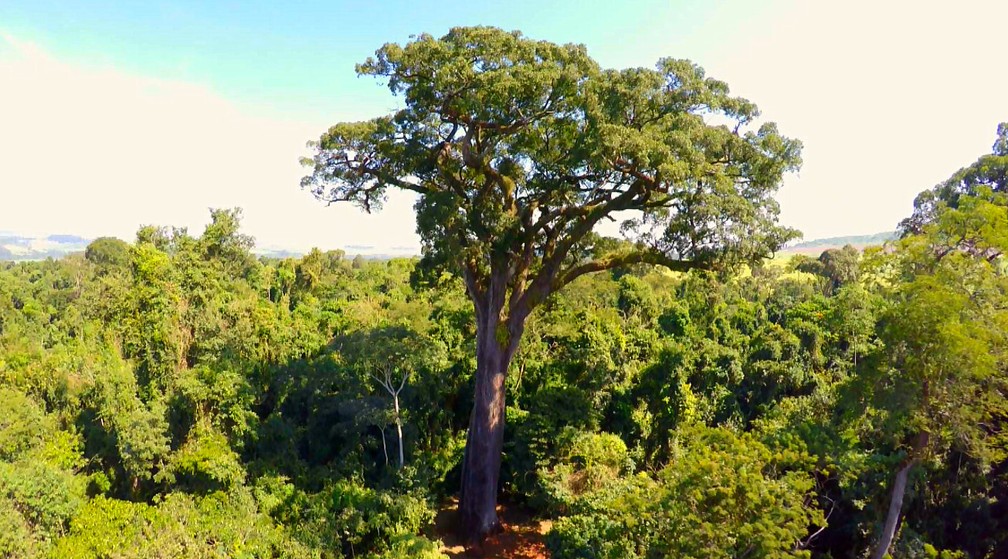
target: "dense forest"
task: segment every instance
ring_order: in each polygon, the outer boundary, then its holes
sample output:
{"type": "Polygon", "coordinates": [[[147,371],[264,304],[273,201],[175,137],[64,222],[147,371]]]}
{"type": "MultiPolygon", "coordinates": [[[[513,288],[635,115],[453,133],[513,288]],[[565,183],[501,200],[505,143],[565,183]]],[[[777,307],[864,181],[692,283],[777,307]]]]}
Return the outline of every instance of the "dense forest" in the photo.
{"type": "MultiPolygon", "coordinates": [[[[499,479],[500,503],[551,522],[545,543],[553,558],[766,557],[1008,557],[1008,461],[1004,428],[1008,417],[1008,278],[1003,253],[1008,243],[1008,125],[1002,125],[993,152],[918,197],[898,239],[862,252],[850,247],[821,254],[669,270],[668,263],[628,257],[598,270],[583,266],[601,254],[632,254],[625,242],[594,240],[576,260],[583,271],[529,312],[504,377],[506,400],[499,479]]],[[[0,556],[16,558],[236,557],[241,558],[444,557],[434,514],[457,503],[476,404],[480,310],[464,275],[429,267],[426,259],[371,260],[315,250],[300,258],[256,258],[236,210],[212,210],[210,223],[198,237],[184,229],[144,226],[132,241],[98,238],[81,254],[38,262],[0,263],[0,556]]],[[[419,206],[420,220],[450,217],[419,206]]],[[[753,141],[780,140],[770,131],[753,141]]]]}

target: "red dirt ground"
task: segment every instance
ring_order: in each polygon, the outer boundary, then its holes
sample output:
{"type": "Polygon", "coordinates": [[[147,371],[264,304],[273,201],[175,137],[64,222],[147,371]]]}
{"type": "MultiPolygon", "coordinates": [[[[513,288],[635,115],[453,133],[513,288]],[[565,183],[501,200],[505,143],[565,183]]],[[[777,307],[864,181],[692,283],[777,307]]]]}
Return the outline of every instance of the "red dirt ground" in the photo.
{"type": "Polygon", "coordinates": [[[544,544],[544,534],[549,530],[551,523],[547,521],[536,520],[520,509],[504,505],[498,505],[498,513],[504,531],[489,538],[481,550],[466,550],[455,533],[457,522],[457,501],[450,501],[440,510],[435,519],[435,535],[444,542],[441,551],[453,559],[485,558],[502,559],[548,559],[548,554],[544,544]]]}

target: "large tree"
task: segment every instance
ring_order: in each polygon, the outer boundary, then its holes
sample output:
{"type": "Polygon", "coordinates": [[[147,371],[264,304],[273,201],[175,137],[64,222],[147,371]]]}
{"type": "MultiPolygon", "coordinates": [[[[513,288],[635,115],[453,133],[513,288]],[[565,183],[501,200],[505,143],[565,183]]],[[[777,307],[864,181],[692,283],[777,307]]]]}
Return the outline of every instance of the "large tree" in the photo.
{"type": "Polygon", "coordinates": [[[602,70],[581,45],[559,45],[488,27],[456,28],[440,39],[424,34],[404,45],[386,44],[357,68],[357,73],[382,79],[405,104],[398,112],[366,121],[336,124],[312,144],[314,156],[303,161],[312,171],[301,183],[325,202],[351,202],[370,212],[380,208],[389,188],[416,192],[417,229],[423,242],[423,269],[454,272],[462,277],[477,320],[475,391],[463,467],[460,510],[463,531],[474,542],[499,527],[495,510],[504,426],[505,378],[529,314],[555,292],[584,274],[637,263],[659,264],[677,271],[721,267],[762,258],[794,236],[794,231],[777,225],[778,205],[773,197],[785,173],[800,165],[800,142],[781,136],[772,123],[756,126],[757,106],[730,94],[726,83],[706,77],[702,69],[687,60],[661,59],[655,69],[602,70]],[[597,236],[595,227],[607,219],[625,219],[622,229],[629,242],[616,243],[597,236]]]}
{"type": "Polygon", "coordinates": [[[894,479],[888,512],[872,558],[881,559],[887,554],[895,538],[911,473],[930,458],[940,459],[954,451],[976,458],[984,467],[1003,459],[1007,442],[1000,425],[1008,415],[1008,380],[1005,349],[1008,338],[1008,312],[1004,304],[1008,289],[1002,254],[1008,249],[1008,195],[978,185],[974,195],[962,194],[956,198],[956,207],[944,206],[922,228],[921,233],[909,235],[890,247],[889,254],[878,262],[890,275],[883,275],[890,307],[883,315],[878,332],[885,345],[880,362],[866,368],[860,380],[873,421],[878,422],[878,440],[886,440],[902,454],[894,479]]]}
{"type": "Polygon", "coordinates": [[[1003,122],[997,126],[997,137],[992,147],[992,153],[983,155],[974,163],[957,171],[948,179],[929,190],[922,191],[915,199],[913,214],[900,223],[900,229],[904,236],[923,233],[925,226],[937,220],[940,213],[946,208],[957,208],[961,196],[975,196],[980,188],[988,188],[997,193],[1008,193],[1008,122],[1003,122]]]}

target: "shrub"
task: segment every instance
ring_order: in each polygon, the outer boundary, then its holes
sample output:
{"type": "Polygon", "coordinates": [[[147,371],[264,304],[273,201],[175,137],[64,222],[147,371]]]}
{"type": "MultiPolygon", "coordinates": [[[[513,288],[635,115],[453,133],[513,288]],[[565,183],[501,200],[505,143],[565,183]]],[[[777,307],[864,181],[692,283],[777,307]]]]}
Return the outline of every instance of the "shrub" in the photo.
{"type": "Polygon", "coordinates": [[[190,431],[189,438],[170,458],[167,467],[159,473],[156,479],[168,481],[198,492],[207,492],[217,490],[228,490],[242,485],[246,474],[238,456],[232,449],[226,437],[201,421],[190,431]]]}
{"type": "Polygon", "coordinates": [[[17,508],[14,502],[7,498],[0,498],[0,557],[30,559],[42,556],[41,547],[24,517],[17,508]]]}
{"type": "Polygon", "coordinates": [[[571,510],[579,498],[604,488],[619,479],[620,475],[634,469],[626,445],[618,436],[607,433],[588,433],[569,429],[560,437],[559,454],[562,458],[559,464],[551,468],[542,469],[539,473],[544,492],[552,506],[561,511],[571,510]]]}
{"type": "Polygon", "coordinates": [[[271,519],[260,511],[250,493],[246,491],[216,492],[201,498],[179,493],[170,494],[155,506],[110,499],[100,496],[90,501],[72,521],[70,533],[56,544],[54,556],[69,559],[90,559],[96,557],[114,557],[124,559],[168,558],[183,557],[202,559],[233,557],[252,559],[308,559],[312,554],[273,523],[271,519]]]}
{"type": "Polygon", "coordinates": [[[8,463],[0,463],[0,499],[8,500],[24,519],[30,530],[38,539],[47,540],[54,538],[63,532],[68,522],[84,499],[83,480],[74,478],[71,473],[41,461],[27,461],[12,464],[8,463]]]}
{"type": "Polygon", "coordinates": [[[303,543],[309,547],[323,550],[323,557],[340,557],[340,553],[347,555],[355,555],[366,550],[385,553],[390,551],[392,542],[417,534],[433,520],[434,512],[424,499],[414,494],[375,490],[348,480],[341,480],[314,494],[296,491],[273,514],[285,525],[291,527],[303,543]]]}
{"type": "Polygon", "coordinates": [[[439,544],[420,536],[410,535],[407,535],[396,538],[390,542],[388,550],[380,554],[370,554],[375,559],[448,559],[447,555],[441,553],[439,544]]]}
{"type": "MultiPolygon", "coordinates": [[[[726,558],[743,556],[761,558],[808,557],[808,552],[795,551],[797,541],[808,533],[808,528],[824,523],[821,511],[811,506],[809,496],[815,483],[803,467],[809,463],[793,451],[776,452],[748,435],[737,435],[726,429],[697,428],[680,431],[672,462],[654,478],[644,474],[626,478],[616,478],[569,501],[573,515],[557,521],[546,542],[554,556],[559,559],[659,557],[726,558]]],[[[593,443],[581,447],[597,448],[593,443]]]]}
{"type": "Polygon", "coordinates": [[[34,401],[22,392],[7,388],[0,388],[0,460],[11,462],[23,457],[29,450],[41,445],[47,435],[52,429],[52,422],[34,401]]]}
{"type": "Polygon", "coordinates": [[[562,518],[555,523],[547,536],[546,544],[553,559],[634,559],[643,557],[636,552],[634,543],[627,538],[622,523],[605,514],[585,514],[562,518]]]}

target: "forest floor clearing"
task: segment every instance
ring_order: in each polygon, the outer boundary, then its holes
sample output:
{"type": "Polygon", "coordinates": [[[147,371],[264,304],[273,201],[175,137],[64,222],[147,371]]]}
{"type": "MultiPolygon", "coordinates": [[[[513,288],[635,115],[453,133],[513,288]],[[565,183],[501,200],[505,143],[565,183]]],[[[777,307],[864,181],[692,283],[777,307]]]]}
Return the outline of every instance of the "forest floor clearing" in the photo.
{"type": "Polygon", "coordinates": [[[497,511],[503,527],[501,532],[488,538],[481,550],[466,550],[455,530],[458,524],[458,500],[452,499],[443,506],[436,515],[434,528],[436,537],[440,538],[443,543],[441,552],[454,559],[484,558],[505,559],[545,559],[549,556],[544,543],[545,535],[551,527],[552,521],[535,519],[519,507],[508,505],[498,505],[497,511]]]}

